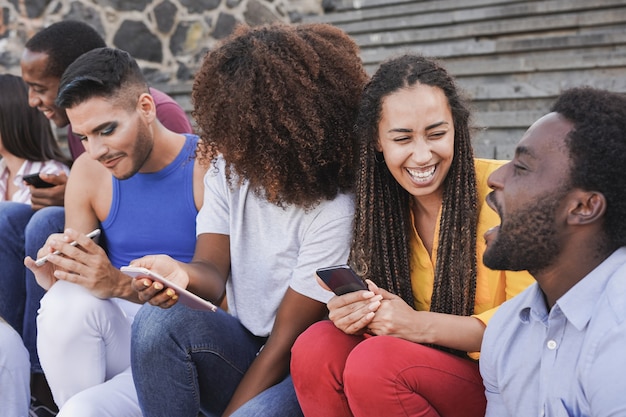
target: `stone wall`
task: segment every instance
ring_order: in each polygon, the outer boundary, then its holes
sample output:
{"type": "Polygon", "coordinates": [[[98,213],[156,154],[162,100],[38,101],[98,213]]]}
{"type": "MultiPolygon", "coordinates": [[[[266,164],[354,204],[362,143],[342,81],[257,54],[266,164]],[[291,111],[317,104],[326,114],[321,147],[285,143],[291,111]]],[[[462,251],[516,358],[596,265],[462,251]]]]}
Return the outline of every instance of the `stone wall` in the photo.
{"type": "Polygon", "coordinates": [[[94,27],[103,37],[108,45],[126,50],[137,59],[151,84],[176,86],[188,84],[206,51],[220,39],[230,34],[238,23],[257,25],[275,21],[298,22],[306,15],[322,13],[322,4],[331,2],[319,0],[0,0],[0,71],[20,75],[19,60],[25,42],[40,29],[52,23],[66,19],[82,20],[94,27]]]}

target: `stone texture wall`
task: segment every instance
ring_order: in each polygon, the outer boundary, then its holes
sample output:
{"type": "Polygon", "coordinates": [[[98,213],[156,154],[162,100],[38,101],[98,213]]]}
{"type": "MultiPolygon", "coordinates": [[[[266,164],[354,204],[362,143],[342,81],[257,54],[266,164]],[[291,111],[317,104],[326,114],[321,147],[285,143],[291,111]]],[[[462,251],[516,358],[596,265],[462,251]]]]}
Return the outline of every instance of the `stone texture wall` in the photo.
{"type": "Polygon", "coordinates": [[[94,27],[103,37],[108,45],[126,50],[138,60],[150,83],[160,85],[166,84],[173,85],[188,84],[205,53],[220,39],[230,34],[238,23],[256,25],[276,21],[297,22],[302,20],[303,16],[322,13],[325,6],[333,2],[318,0],[0,0],[0,71],[20,75],[19,61],[25,41],[39,30],[52,23],[66,19],[82,20],[94,27]]]}

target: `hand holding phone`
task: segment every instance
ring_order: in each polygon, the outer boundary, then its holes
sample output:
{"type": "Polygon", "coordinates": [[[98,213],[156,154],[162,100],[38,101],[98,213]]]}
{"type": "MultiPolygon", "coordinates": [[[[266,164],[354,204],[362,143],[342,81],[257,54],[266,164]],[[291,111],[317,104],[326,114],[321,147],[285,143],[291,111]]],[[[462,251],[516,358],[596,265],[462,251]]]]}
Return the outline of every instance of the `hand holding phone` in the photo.
{"type": "MultiPolygon", "coordinates": [[[[39,267],[43,265],[47,260],[49,255],[46,255],[37,259],[34,263],[39,267]]],[[[86,235],[89,238],[94,238],[100,235],[100,229],[96,229],[86,235]]],[[[50,254],[55,255],[59,255],[61,252],[57,250],[50,254]]],[[[75,240],[70,243],[71,246],[75,246],[78,244],[75,240]]]]}
{"type": "Polygon", "coordinates": [[[321,280],[337,295],[342,295],[351,292],[361,290],[367,290],[368,288],[364,281],[347,265],[338,265],[319,269],[315,272],[321,280]]]}
{"type": "Polygon", "coordinates": [[[23,175],[22,180],[36,188],[48,188],[53,187],[56,185],[43,180],[39,175],[39,173],[34,173],[36,174],[23,175]]]}
{"type": "Polygon", "coordinates": [[[122,266],[120,271],[134,278],[146,277],[154,281],[160,282],[166,287],[173,289],[179,297],[179,302],[193,309],[210,311],[214,312],[217,311],[217,307],[212,303],[181,287],[173,282],[146,268],[130,266],[122,266]]]}

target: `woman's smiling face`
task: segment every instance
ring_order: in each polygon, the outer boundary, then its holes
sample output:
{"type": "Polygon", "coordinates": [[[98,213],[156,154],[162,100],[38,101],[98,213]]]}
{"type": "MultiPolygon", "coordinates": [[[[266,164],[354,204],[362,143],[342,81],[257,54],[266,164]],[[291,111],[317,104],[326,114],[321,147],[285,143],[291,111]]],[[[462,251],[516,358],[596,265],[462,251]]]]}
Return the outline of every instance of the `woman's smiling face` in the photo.
{"type": "Polygon", "coordinates": [[[439,88],[421,84],[399,90],[383,98],[381,119],[378,128],[378,150],[383,153],[386,165],[398,183],[419,201],[422,198],[436,197],[441,199],[443,194],[443,184],[454,158],[454,140],[455,134],[453,118],[448,101],[443,91],[439,88]]]}

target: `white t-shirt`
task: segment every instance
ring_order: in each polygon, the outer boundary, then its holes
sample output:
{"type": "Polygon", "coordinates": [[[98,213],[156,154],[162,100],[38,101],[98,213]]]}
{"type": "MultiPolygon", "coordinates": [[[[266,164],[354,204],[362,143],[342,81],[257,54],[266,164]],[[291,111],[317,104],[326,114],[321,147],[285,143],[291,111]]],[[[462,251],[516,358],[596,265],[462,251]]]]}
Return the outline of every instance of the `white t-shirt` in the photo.
{"type": "Polygon", "coordinates": [[[261,198],[250,189],[247,181],[241,186],[230,187],[225,177],[224,161],[220,159],[206,174],[204,180],[205,187],[204,204],[197,217],[197,234],[210,233],[230,235],[231,274],[226,286],[229,312],[240,320],[247,329],[257,336],[266,336],[270,334],[278,307],[288,287],[305,296],[326,303],[333,294],[325,290],[317,283],[315,272],[317,268],[346,263],[348,256],[351,237],[354,204],[353,195],[339,194],[333,201],[324,201],[312,209],[307,210],[292,206],[282,208],[261,198]]]}

